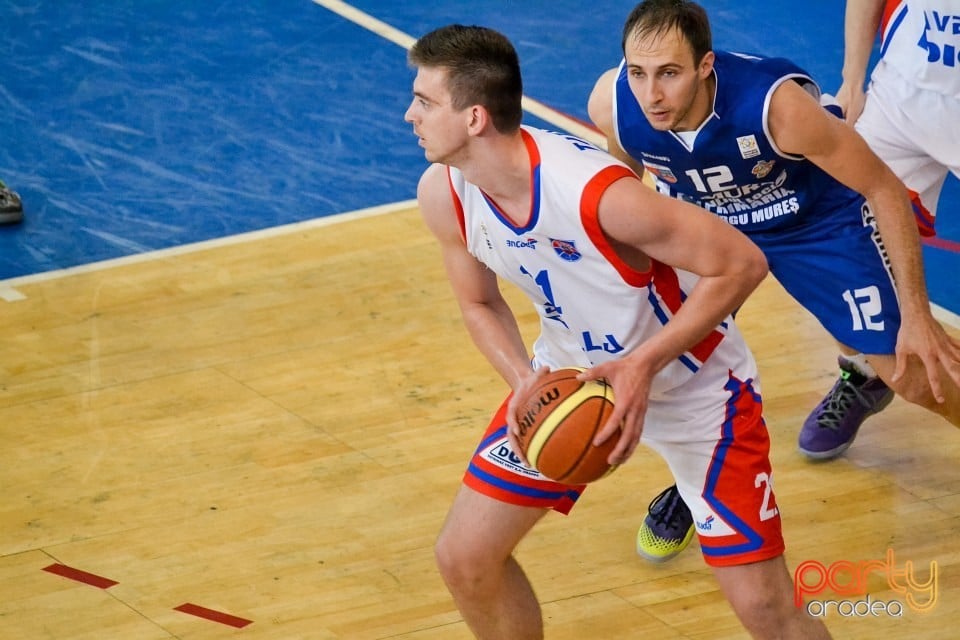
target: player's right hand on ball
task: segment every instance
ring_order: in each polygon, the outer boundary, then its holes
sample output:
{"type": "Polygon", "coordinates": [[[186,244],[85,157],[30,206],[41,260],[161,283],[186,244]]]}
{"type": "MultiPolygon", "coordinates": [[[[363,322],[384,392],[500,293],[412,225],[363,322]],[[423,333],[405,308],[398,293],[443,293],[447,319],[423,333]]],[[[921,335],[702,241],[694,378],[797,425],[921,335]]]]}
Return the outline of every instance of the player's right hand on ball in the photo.
{"type": "Polygon", "coordinates": [[[544,366],[532,371],[525,376],[514,389],[508,405],[507,416],[507,434],[510,447],[515,454],[520,457],[525,465],[532,468],[524,453],[519,441],[520,427],[517,417],[517,412],[521,399],[527,396],[531,390],[537,386],[539,380],[551,370],[544,366]]]}

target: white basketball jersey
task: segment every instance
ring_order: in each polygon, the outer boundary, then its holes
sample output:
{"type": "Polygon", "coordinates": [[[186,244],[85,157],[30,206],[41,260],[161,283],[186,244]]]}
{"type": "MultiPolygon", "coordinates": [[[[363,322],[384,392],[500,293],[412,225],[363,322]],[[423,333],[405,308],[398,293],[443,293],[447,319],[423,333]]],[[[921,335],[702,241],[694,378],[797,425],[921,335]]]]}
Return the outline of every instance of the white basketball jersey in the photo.
{"type": "MultiPolygon", "coordinates": [[[[467,182],[457,169],[448,169],[452,192],[469,252],[503,279],[517,285],[534,304],[540,319],[541,333],[533,346],[535,365],[587,367],[624,356],[662,328],[678,309],[698,277],[655,262],[648,272],[638,272],[620,260],[602,234],[597,216],[597,206],[605,189],[615,181],[636,174],[607,153],[576,137],[525,127],[521,130],[530,158],[532,204],[527,221],[516,226],[481,189],[467,182]]],[[[713,385],[726,380],[731,369],[754,371],[753,359],[730,318],[705,340],[665,368],[654,381],[653,394],[662,393],[691,379],[697,371],[710,369],[715,374],[705,375],[713,385]]]]}
{"type": "Polygon", "coordinates": [[[901,76],[919,87],[960,99],[960,0],[888,0],[883,15],[881,38],[881,56],[884,61],[895,68],[901,76]]]}

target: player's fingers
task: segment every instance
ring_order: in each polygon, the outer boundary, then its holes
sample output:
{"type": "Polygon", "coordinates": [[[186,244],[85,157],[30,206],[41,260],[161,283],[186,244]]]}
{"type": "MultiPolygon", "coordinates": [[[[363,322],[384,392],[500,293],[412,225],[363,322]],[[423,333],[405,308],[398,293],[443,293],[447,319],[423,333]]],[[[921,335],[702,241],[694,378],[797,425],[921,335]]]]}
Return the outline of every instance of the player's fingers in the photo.
{"type": "Polygon", "coordinates": [[[519,426],[515,416],[519,408],[520,410],[521,398],[527,398],[530,391],[537,385],[539,380],[545,376],[550,371],[548,367],[541,366],[530,374],[524,377],[513,391],[508,404],[507,417],[507,422],[509,429],[519,435],[519,426]]]}
{"type": "Polygon", "coordinates": [[[616,445],[608,457],[608,463],[612,465],[621,465],[629,456],[628,450],[629,450],[630,439],[624,432],[620,437],[616,445]]]}
{"type": "Polygon", "coordinates": [[[625,409],[619,409],[615,407],[614,410],[595,437],[593,441],[594,446],[600,446],[608,439],[617,433],[623,421],[626,412],[625,409]]]}
{"type": "Polygon", "coordinates": [[[857,96],[851,98],[848,106],[844,110],[845,120],[853,126],[863,111],[864,102],[863,98],[857,96]]]}
{"type": "Polygon", "coordinates": [[[942,404],[945,400],[940,380],[939,374],[933,371],[928,370],[928,381],[933,395],[937,402],[942,404]]]}
{"type": "Polygon", "coordinates": [[[948,334],[944,334],[945,338],[942,343],[938,359],[940,364],[955,385],[960,386],[960,344],[948,334]]]}
{"type": "Polygon", "coordinates": [[[617,424],[617,428],[620,433],[618,441],[608,458],[608,463],[615,465],[623,464],[632,454],[636,447],[639,440],[642,423],[638,416],[642,414],[635,411],[628,411],[626,416],[622,422],[617,424]]]}
{"type": "MultiPolygon", "coordinates": [[[[633,455],[639,444],[641,432],[642,432],[642,423],[641,428],[633,435],[629,439],[624,453],[621,460],[615,464],[622,464],[628,460],[633,455]]],[[[622,438],[627,438],[627,434],[623,434],[622,438]]]]}
{"type": "Polygon", "coordinates": [[[584,370],[577,375],[577,379],[581,381],[597,380],[605,377],[606,367],[603,365],[598,365],[584,370]]]}
{"type": "Polygon", "coordinates": [[[946,368],[950,381],[954,387],[960,387],[960,366],[954,365],[946,368]]]}
{"type": "Polygon", "coordinates": [[[520,444],[518,437],[512,430],[508,430],[508,441],[510,449],[520,458],[525,466],[532,468],[532,466],[527,459],[520,444]]]}
{"type": "Polygon", "coordinates": [[[951,378],[956,386],[960,387],[960,361],[955,355],[954,358],[942,361],[942,364],[950,378],[951,378]]]}
{"type": "Polygon", "coordinates": [[[891,378],[891,382],[894,383],[901,379],[905,373],[907,368],[907,356],[898,348],[895,355],[895,367],[891,378]]]}
{"type": "Polygon", "coordinates": [[[946,344],[940,356],[941,363],[950,374],[952,378],[956,379],[955,372],[960,372],[960,343],[948,335],[946,344]]]}
{"type": "MultiPolygon", "coordinates": [[[[932,358],[928,360],[923,358],[922,362],[926,371],[928,381],[932,394],[938,403],[943,403],[945,400],[943,393],[939,367],[939,358],[932,358]]],[[[896,374],[894,378],[896,379],[896,374]]]]}
{"type": "Polygon", "coordinates": [[[946,336],[949,347],[955,359],[956,358],[960,357],[960,339],[955,338],[948,334],[946,336]]]}
{"type": "Polygon", "coordinates": [[[519,435],[519,424],[516,418],[516,414],[518,407],[518,398],[517,394],[514,394],[508,403],[506,415],[507,429],[508,433],[512,435],[519,435]]]}
{"type": "Polygon", "coordinates": [[[550,369],[544,365],[531,372],[533,374],[525,376],[519,386],[515,391],[515,396],[526,397],[526,391],[536,386],[543,377],[550,373],[550,369]]]}

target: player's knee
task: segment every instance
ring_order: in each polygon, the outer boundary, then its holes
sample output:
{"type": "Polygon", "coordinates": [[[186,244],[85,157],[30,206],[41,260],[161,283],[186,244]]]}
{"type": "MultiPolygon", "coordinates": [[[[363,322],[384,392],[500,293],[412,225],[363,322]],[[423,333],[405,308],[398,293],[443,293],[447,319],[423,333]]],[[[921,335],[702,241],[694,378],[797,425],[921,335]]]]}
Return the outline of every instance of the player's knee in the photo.
{"type": "Polygon", "coordinates": [[[442,576],[446,581],[448,575],[452,576],[456,574],[460,565],[463,564],[460,553],[455,543],[445,534],[441,533],[436,542],[434,548],[434,555],[437,566],[442,576]]]}
{"type": "Polygon", "coordinates": [[[476,590],[482,582],[485,575],[489,575],[489,568],[484,566],[484,560],[482,555],[474,553],[453,536],[442,533],[435,544],[434,551],[435,560],[439,571],[444,581],[452,591],[461,592],[476,590]]]}
{"type": "Polygon", "coordinates": [[[792,622],[794,618],[802,613],[776,589],[756,589],[751,591],[739,594],[732,603],[736,612],[744,625],[753,636],[759,638],[776,638],[785,629],[792,627],[792,622]]]}

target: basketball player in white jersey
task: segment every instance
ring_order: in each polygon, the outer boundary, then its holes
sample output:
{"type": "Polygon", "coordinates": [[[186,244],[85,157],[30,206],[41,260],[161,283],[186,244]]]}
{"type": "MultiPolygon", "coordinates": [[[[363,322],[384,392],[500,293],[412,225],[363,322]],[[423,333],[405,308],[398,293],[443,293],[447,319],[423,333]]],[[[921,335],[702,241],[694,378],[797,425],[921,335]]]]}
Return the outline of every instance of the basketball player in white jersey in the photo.
{"type": "Polygon", "coordinates": [[[519,542],[548,511],[569,512],[585,487],[552,483],[516,455],[515,397],[522,397],[548,368],[585,366],[584,379],[605,378],[612,386],[617,405],[597,439],[618,438],[610,463],[625,463],[641,440],[664,456],[696,518],[713,524],[699,533],[704,556],[736,614],[755,638],[827,639],[826,627],[793,605],[793,584],[784,561],[780,517],[771,486],[768,436],[763,418],[755,363],[730,315],[767,274],[764,256],[747,238],[701,208],[654,193],[626,165],[581,139],[521,126],[522,85],[516,51],[504,36],[487,28],[451,25],[422,36],[411,49],[408,60],[417,68],[412,102],[405,115],[432,165],[421,177],[417,196],[425,223],[438,239],[447,273],[471,338],[512,390],[495,413],[471,460],[435,547],[440,572],[467,624],[479,639],[533,640],[543,638],[542,616],[533,588],[512,553],[519,542]],[[499,291],[501,278],[522,289],[540,317],[540,333],[529,354],[514,315],[499,291]]]}
{"type": "Polygon", "coordinates": [[[836,97],[848,122],[852,123],[871,147],[905,183],[910,193],[920,233],[926,236],[935,235],[934,223],[941,191],[948,171],[960,178],[960,0],[848,0],[846,6],[843,81],[836,97]],[[881,55],[872,73],[868,92],[864,93],[864,83],[872,49],[878,30],[881,36],[881,55]]]}

